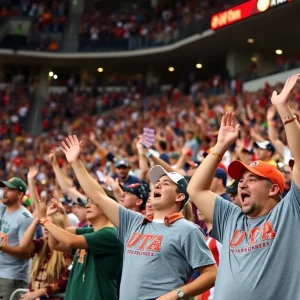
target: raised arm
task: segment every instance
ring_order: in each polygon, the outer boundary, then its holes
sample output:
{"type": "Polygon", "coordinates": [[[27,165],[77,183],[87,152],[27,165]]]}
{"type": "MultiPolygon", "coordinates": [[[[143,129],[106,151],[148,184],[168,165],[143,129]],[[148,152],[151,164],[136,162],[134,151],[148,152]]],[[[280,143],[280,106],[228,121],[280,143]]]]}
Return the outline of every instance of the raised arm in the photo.
{"type": "Polygon", "coordinates": [[[140,171],[138,175],[138,178],[143,181],[147,181],[147,176],[149,171],[149,167],[147,158],[145,154],[146,154],[147,150],[141,143],[142,139],[142,136],[140,136],[139,139],[136,144],[137,152],[138,152],[139,164],[140,171]]]}
{"type": "Polygon", "coordinates": [[[296,116],[295,117],[290,106],[289,100],[291,93],[300,77],[300,73],[288,78],[281,93],[279,94],[275,91],[273,92],[271,100],[272,104],[275,106],[284,125],[285,131],[287,138],[288,144],[292,155],[295,161],[292,173],[292,177],[297,186],[300,187],[300,133],[300,128],[299,123],[296,116]]]}
{"type": "Polygon", "coordinates": [[[216,194],[210,191],[210,187],[216,170],[223,156],[232,143],[238,138],[239,125],[236,124],[235,114],[232,112],[228,112],[222,117],[221,126],[218,135],[217,143],[215,146],[206,157],[197,169],[190,181],[187,189],[190,196],[195,205],[199,208],[209,222],[213,223],[213,216],[214,206],[216,198],[216,194]]]}
{"type": "MultiPolygon", "coordinates": [[[[64,215],[65,221],[65,226],[67,231],[71,233],[75,234],[76,228],[71,224],[69,219],[62,204],[59,199],[59,195],[57,191],[55,191],[51,200],[51,204],[47,209],[47,217],[51,216],[53,213],[58,212],[64,215]]],[[[70,248],[68,247],[63,243],[59,241],[50,233],[49,232],[48,239],[48,244],[50,248],[59,251],[66,252],[70,252],[70,248]]],[[[40,218],[42,216],[41,215],[38,210],[38,214],[40,218]]],[[[40,205],[37,206],[40,207],[40,205]]]]}
{"type": "Polygon", "coordinates": [[[102,152],[105,156],[110,152],[104,147],[96,140],[96,136],[94,132],[91,132],[89,136],[90,141],[96,146],[98,150],[102,152]]]}
{"type": "Polygon", "coordinates": [[[35,178],[38,173],[38,170],[36,166],[30,166],[29,169],[29,171],[27,175],[28,185],[29,192],[32,202],[33,209],[35,209],[36,202],[37,203],[40,199],[40,198],[38,194],[35,182],[35,178]]]}
{"type": "Polygon", "coordinates": [[[276,107],[274,106],[270,106],[267,112],[268,131],[268,136],[270,141],[271,141],[275,148],[278,153],[282,156],[283,156],[284,146],[283,142],[279,140],[277,130],[275,126],[274,118],[276,111],[276,107]]]}
{"type": "Polygon", "coordinates": [[[49,153],[48,157],[55,174],[57,182],[58,182],[60,188],[63,193],[67,193],[68,189],[72,187],[72,183],[70,179],[66,177],[64,173],[62,171],[57,162],[55,151],[54,150],[49,153]]]}
{"type": "MultiPolygon", "coordinates": [[[[63,250],[63,251],[67,252],[71,252],[71,248],[81,248],[85,249],[86,246],[87,248],[86,242],[80,238],[79,238],[74,234],[70,233],[66,230],[59,227],[55,225],[48,219],[47,218],[47,208],[45,202],[46,201],[38,201],[40,202],[36,205],[40,207],[37,211],[37,217],[40,221],[41,223],[48,231],[59,243],[64,245],[63,250]]],[[[51,249],[51,245],[55,250],[58,244],[56,243],[55,242],[55,247],[53,247],[53,240],[50,246],[50,243],[49,245],[51,249]]],[[[56,205],[53,202],[52,205],[56,205]]]]}
{"type": "Polygon", "coordinates": [[[73,169],[81,186],[85,193],[92,202],[100,208],[107,217],[114,225],[114,226],[119,227],[119,204],[112,199],[108,197],[103,189],[94,179],[87,171],[82,163],[79,158],[81,144],[78,140],[77,136],[70,136],[62,144],[62,151],[64,152],[69,163],[71,163],[73,169]]]}
{"type": "Polygon", "coordinates": [[[20,247],[27,251],[29,252],[27,253],[32,253],[34,250],[34,244],[32,241],[36,232],[37,228],[39,224],[39,219],[37,218],[35,218],[32,223],[27,229],[24,234],[20,242],[20,247]]]}

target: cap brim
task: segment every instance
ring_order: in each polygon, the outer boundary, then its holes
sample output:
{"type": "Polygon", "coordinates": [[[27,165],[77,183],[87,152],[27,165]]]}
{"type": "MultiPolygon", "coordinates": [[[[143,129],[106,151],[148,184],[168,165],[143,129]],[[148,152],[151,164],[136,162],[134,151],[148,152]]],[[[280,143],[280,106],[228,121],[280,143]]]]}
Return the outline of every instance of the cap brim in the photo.
{"type": "Polygon", "coordinates": [[[169,178],[168,173],[162,166],[158,165],[157,165],[153,167],[152,167],[149,173],[149,177],[152,184],[156,184],[157,182],[162,176],[167,175],[169,178]]]}
{"type": "Polygon", "coordinates": [[[8,187],[14,189],[15,189],[17,188],[8,181],[0,181],[0,187],[8,187]]]}
{"type": "Polygon", "coordinates": [[[129,188],[126,186],[119,183],[120,188],[125,192],[133,193],[133,190],[130,188],[129,188]]]}
{"type": "Polygon", "coordinates": [[[75,202],[73,202],[73,204],[77,204],[81,206],[86,206],[87,202],[87,200],[81,198],[77,198],[77,203],[75,202]]]}
{"type": "Polygon", "coordinates": [[[237,193],[237,187],[227,187],[226,189],[226,193],[230,194],[234,194],[237,193]]]}
{"type": "Polygon", "coordinates": [[[115,165],[116,168],[120,167],[124,167],[129,168],[129,166],[125,164],[119,164],[115,165]]]}
{"type": "Polygon", "coordinates": [[[247,170],[256,175],[264,178],[268,178],[266,176],[259,172],[258,171],[258,170],[248,165],[236,160],[236,161],[231,162],[231,163],[228,168],[228,173],[231,178],[236,180],[240,180],[241,179],[244,172],[247,171],[247,170]]]}

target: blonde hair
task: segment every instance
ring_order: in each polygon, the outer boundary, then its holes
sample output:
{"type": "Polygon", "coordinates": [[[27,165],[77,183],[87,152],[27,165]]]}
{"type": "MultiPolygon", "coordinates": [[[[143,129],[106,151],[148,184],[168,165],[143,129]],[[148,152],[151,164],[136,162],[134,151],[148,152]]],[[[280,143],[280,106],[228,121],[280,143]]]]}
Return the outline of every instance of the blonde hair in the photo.
{"type": "MultiPolygon", "coordinates": [[[[59,279],[61,275],[62,270],[65,265],[65,261],[63,252],[53,250],[48,262],[46,266],[46,275],[44,281],[46,283],[50,283],[59,279]]],[[[47,238],[44,238],[45,241],[42,247],[38,253],[36,253],[32,261],[30,273],[30,282],[33,282],[36,278],[45,260],[47,259],[49,250],[47,238]]],[[[65,230],[65,216],[57,212],[50,216],[51,217],[53,224],[65,230]]]]}
{"type": "Polygon", "coordinates": [[[182,214],[184,215],[185,219],[187,219],[189,221],[194,222],[194,217],[192,207],[192,203],[190,202],[188,202],[184,207],[182,210],[182,214]]]}

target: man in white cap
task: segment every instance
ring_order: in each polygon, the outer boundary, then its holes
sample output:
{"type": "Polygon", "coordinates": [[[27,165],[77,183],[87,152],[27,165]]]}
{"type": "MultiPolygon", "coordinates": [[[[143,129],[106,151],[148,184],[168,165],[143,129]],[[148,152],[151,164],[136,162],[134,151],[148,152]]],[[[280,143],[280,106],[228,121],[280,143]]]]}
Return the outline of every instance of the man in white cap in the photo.
{"type": "Polygon", "coordinates": [[[151,203],[154,211],[154,215],[146,217],[139,213],[131,211],[120,205],[106,195],[102,188],[88,173],[79,158],[81,145],[76,136],[70,136],[62,143],[62,148],[76,175],[81,186],[92,202],[98,206],[108,218],[118,229],[119,238],[124,244],[124,256],[120,295],[120,300],[145,299],[185,299],[202,293],[214,285],[217,269],[213,258],[206,244],[205,238],[198,226],[186,220],[180,212],[189,199],[186,189],[188,184],[183,176],[174,172],[168,173],[160,166],[154,166],[150,171],[150,180],[155,185],[151,195],[151,203]],[[195,269],[199,270],[201,274],[197,279],[190,283],[188,282],[195,269]]]}

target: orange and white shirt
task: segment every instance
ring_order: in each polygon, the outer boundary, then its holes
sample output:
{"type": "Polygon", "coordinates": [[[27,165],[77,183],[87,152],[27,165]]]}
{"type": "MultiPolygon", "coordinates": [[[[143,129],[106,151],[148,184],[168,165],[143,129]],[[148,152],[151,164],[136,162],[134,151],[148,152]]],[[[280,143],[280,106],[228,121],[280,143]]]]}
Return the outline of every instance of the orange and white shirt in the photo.
{"type": "MultiPolygon", "coordinates": [[[[212,253],[218,267],[219,263],[220,253],[221,253],[222,247],[221,243],[219,242],[215,239],[211,237],[208,237],[207,240],[207,244],[212,253]]],[[[196,297],[195,298],[194,300],[213,300],[214,291],[214,287],[211,289],[196,297]]]]}

